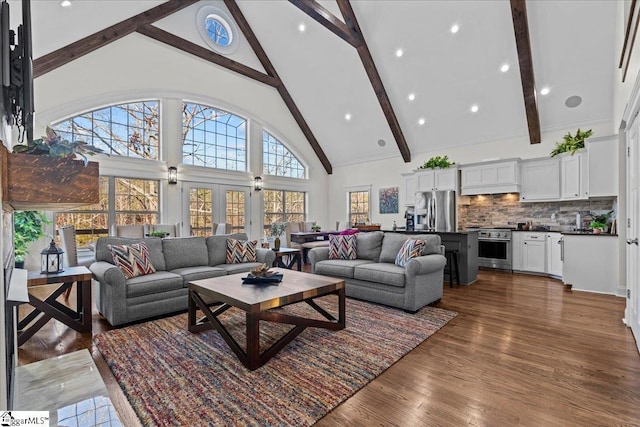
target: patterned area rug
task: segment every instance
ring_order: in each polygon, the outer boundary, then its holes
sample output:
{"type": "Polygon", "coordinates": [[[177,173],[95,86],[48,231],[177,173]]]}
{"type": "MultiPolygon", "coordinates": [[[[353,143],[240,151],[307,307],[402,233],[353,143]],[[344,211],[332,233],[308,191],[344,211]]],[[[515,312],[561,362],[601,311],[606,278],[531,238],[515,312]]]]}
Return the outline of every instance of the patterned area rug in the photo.
{"type": "MultiPolygon", "coordinates": [[[[426,306],[413,316],[402,311],[347,298],[347,327],[341,331],[307,328],[264,366],[253,372],[245,368],[216,331],[193,334],[188,331],[186,314],[113,330],[96,335],[94,340],[143,425],[286,425],[305,426],[313,424],[454,318],[458,313],[426,306]]],[[[241,345],[245,342],[245,315],[234,307],[221,316],[222,322],[241,345]]],[[[261,322],[261,350],[265,348],[284,334],[291,326],[261,322]]],[[[335,316],[338,297],[329,296],[315,301],[335,316]]],[[[294,314],[311,313],[317,314],[305,304],[296,304],[282,309],[294,314]]]]}

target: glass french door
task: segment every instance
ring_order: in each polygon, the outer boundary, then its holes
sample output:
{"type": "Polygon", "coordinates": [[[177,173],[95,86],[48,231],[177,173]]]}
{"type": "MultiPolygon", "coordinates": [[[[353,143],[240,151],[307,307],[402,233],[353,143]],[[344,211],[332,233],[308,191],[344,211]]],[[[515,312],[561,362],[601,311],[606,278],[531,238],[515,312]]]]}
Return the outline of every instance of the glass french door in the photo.
{"type": "Polygon", "coordinates": [[[245,228],[250,214],[249,209],[249,188],[247,187],[185,182],[182,189],[185,225],[189,227],[187,235],[198,236],[208,236],[215,233],[212,227],[214,223],[226,223],[232,233],[247,232],[245,228]]]}

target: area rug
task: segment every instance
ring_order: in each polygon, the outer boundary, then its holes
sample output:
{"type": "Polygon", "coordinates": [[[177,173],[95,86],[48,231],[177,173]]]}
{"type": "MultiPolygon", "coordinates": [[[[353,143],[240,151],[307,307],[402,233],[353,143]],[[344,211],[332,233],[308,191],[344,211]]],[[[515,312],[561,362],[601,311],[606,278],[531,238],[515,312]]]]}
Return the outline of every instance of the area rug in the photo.
{"type": "MultiPolygon", "coordinates": [[[[195,334],[188,331],[186,314],[113,330],[96,335],[94,340],[143,425],[231,425],[308,426],[314,423],[381,373],[455,317],[457,313],[427,306],[415,314],[351,299],[346,299],[347,327],[341,331],[307,328],[264,366],[255,371],[246,369],[215,330],[195,334]]],[[[245,313],[233,307],[221,316],[221,321],[240,344],[245,342],[245,313]]],[[[261,349],[266,348],[284,334],[291,326],[261,322],[261,349]]],[[[324,309],[335,314],[337,303],[335,295],[316,300],[324,309]]],[[[296,304],[283,309],[294,314],[316,313],[305,304],[296,304]]]]}

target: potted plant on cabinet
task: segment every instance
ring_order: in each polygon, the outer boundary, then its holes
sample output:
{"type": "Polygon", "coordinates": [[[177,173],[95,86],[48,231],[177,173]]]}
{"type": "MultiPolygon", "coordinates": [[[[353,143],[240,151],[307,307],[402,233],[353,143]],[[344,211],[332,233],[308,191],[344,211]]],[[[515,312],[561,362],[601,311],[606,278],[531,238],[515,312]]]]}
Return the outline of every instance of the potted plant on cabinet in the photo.
{"type": "Polygon", "coordinates": [[[33,211],[16,211],[14,214],[14,248],[15,264],[16,268],[24,268],[25,257],[29,253],[28,248],[30,244],[45,236],[43,226],[50,223],[43,212],[33,211]]]}
{"type": "Polygon", "coordinates": [[[445,169],[456,163],[450,161],[447,155],[443,156],[436,156],[432,157],[426,162],[417,169],[434,169],[436,168],[445,169]]]}
{"type": "Polygon", "coordinates": [[[572,156],[577,151],[585,147],[585,140],[591,136],[592,136],[593,132],[591,129],[583,132],[578,128],[574,137],[570,132],[563,136],[563,141],[560,143],[556,143],[556,146],[549,155],[552,157],[556,156],[562,153],[569,152],[572,156]]]}

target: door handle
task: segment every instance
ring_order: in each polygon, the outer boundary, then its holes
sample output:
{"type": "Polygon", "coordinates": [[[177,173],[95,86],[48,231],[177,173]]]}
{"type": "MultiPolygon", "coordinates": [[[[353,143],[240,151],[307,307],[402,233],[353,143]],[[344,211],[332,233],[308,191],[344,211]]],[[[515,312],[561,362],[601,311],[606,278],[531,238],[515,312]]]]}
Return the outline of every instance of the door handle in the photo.
{"type": "Polygon", "coordinates": [[[633,244],[638,245],[639,243],[639,239],[637,238],[635,238],[631,240],[627,240],[626,242],[628,245],[633,244]]]}

